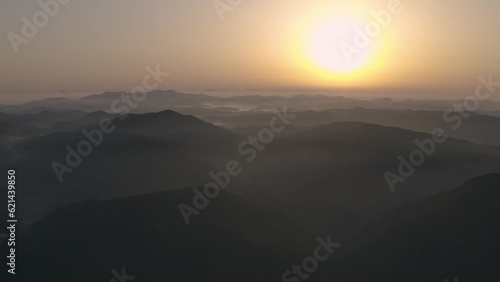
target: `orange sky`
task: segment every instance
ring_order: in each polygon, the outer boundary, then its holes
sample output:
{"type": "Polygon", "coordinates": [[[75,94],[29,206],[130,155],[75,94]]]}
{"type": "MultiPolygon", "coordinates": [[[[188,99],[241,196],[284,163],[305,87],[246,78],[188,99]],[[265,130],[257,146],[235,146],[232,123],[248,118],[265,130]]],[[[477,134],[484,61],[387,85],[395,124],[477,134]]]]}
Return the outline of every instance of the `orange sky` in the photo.
{"type": "Polygon", "coordinates": [[[247,89],[393,89],[383,96],[402,97],[419,89],[434,89],[428,96],[457,97],[475,86],[478,75],[491,73],[500,75],[500,16],[500,1],[482,0],[401,1],[401,13],[393,14],[390,23],[380,29],[380,33],[372,37],[369,46],[360,49],[362,57],[351,66],[344,63],[340,47],[342,43],[353,44],[356,35],[355,28],[363,29],[375,18],[371,13],[387,10],[392,0],[352,1],[315,0],[308,1],[296,0],[245,0],[231,11],[226,13],[222,22],[211,1],[144,0],[76,1],[66,4],[28,43],[19,46],[19,54],[15,53],[7,35],[12,32],[20,35],[23,24],[22,17],[30,18],[41,9],[37,1],[1,1],[0,6],[0,33],[6,37],[0,44],[0,95],[25,92],[40,93],[85,91],[128,90],[139,83],[144,75],[146,66],[159,64],[172,75],[159,87],[165,89],[200,91],[205,89],[230,90],[236,92],[247,89]]]}

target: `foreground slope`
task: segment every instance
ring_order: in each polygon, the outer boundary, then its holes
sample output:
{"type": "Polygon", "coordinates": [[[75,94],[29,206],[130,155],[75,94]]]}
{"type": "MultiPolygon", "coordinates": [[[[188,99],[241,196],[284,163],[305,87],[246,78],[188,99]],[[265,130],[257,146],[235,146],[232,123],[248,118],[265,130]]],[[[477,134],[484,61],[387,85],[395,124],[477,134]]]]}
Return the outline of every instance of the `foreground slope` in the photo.
{"type": "Polygon", "coordinates": [[[161,281],[165,279],[175,281],[279,281],[283,271],[289,267],[292,261],[303,257],[302,250],[307,249],[307,244],[314,241],[315,237],[310,238],[291,220],[279,214],[250,203],[224,192],[217,198],[216,202],[193,220],[189,226],[185,224],[177,208],[178,203],[190,200],[190,188],[177,191],[163,192],[103,201],[92,200],[67,206],[46,217],[23,232],[23,237],[19,240],[25,248],[19,255],[23,260],[19,276],[24,281],[73,281],[108,281],[114,276],[109,272],[113,269],[120,271],[125,266],[127,274],[136,276],[138,281],[161,281]]]}
{"type": "Polygon", "coordinates": [[[445,278],[451,279],[458,276],[460,281],[496,281],[500,279],[498,269],[500,262],[500,204],[500,174],[491,174],[472,179],[456,189],[436,195],[425,200],[402,206],[365,230],[360,239],[362,247],[343,261],[340,265],[332,266],[334,270],[332,275],[339,281],[370,281],[378,282],[407,281],[411,282],[430,281],[441,281],[445,278]]]}

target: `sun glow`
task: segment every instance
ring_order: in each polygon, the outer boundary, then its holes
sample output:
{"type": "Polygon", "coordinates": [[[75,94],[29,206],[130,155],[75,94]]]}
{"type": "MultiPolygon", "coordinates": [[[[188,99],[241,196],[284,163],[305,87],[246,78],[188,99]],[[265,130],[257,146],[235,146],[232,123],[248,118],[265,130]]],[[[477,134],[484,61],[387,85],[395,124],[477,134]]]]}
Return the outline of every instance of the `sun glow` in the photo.
{"type": "Polygon", "coordinates": [[[361,54],[349,54],[341,47],[349,45],[355,36],[354,31],[358,26],[352,21],[340,19],[333,19],[322,23],[311,33],[312,35],[309,40],[311,57],[314,63],[325,70],[338,73],[349,73],[359,70],[368,65],[373,55],[373,50],[368,46],[366,50],[361,50],[361,54]]]}
{"type": "Polygon", "coordinates": [[[356,54],[350,54],[346,51],[347,45],[355,46],[354,42],[358,30],[362,29],[371,19],[369,15],[370,10],[366,9],[366,11],[358,5],[347,4],[343,5],[332,5],[331,9],[311,12],[306,21],[302,23],[301,32],[298,45],[300,48],[297,52],[301,67],[309,73],[315,78],[316,82],[324,85],[360,83],[368,74],[374,70],[381,61],[382,51],[381,49],[380,38],[371,38],[371,43],[362,48],[357,48],[356,54]]]}

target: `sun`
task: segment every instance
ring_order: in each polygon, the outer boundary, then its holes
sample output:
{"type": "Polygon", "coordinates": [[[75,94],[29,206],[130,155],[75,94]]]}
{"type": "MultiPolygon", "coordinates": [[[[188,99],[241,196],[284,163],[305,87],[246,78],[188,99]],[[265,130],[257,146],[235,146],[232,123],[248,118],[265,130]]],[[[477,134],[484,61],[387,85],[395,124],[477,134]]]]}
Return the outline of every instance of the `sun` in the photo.
{"type": "Polygon", "coordinates": [[[353,41],[356,37],[356,31],[360,27],[354,20],[342,18],[333,18],[326,21],[319,23],[317,27],[312,31],[309,40],[308,38],[310,56],[313,64],[324,70],[340,74],[346,74],[358,71],[368,66],[373,56],[373,49],[370,45],[365,48],[356,48],[357,53],[351,53],[348,46],[353,46],[353,41]]]}
{"type": "Polygon", "coordinates": [[[317,85],[331,86],[336,85],[348,85],[368,83],[369,74],[381,65],[383,55],[380,42],[382,38],[370,38],[370,44],[366,44],[361,48],[354,42],[359,34],[371,19],[369,8],[352,3],[343,2],[342,4],[334,3],[324,9],[310,11],[297,29],[298,33],[295,46],[301,46],[295,52],[295,57],[300,67],[309,74],[308,80],[317,85]],[[348,52],[353,45],[356,52],[348,52]]]}

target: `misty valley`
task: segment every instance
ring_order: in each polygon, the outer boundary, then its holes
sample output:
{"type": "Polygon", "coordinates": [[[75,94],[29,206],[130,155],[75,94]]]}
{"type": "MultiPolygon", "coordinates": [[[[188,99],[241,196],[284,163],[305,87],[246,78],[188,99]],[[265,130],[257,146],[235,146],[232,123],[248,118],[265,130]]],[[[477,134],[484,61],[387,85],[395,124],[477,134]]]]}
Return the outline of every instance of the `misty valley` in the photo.
{"type": "MultiPolygon", "coordinates": [[[[470,116],[457,131],[444,130],[443,111],[387,109],[381,106],[322,109],[292,108],[294,97],[275,99],[286,103],[276,108],[274,99],[262,104],[265,109],[249,111],[203,105],[210,97],[165,91],[154,93],[153,99],[190,99],[198,106],[142,113],[140,106],[127,113],[107,112],[108,102],[123,94],[94,96],[91,110],[84,98],[70,102],[73,108],[61,107],[48,100],[17,106],[25,112],[0,114],[1,165],[16,171],[17,234],[16,266],[31,269],[16,275],[26,281],[95,281],[96,277],[127,277],[153,281],[165,276],[181,281],[442,281],[447,277],[458,277],[464,281],[496,276],[500,210],[498,204],[500,173],[499,118],[478,112],[468,112],[470,116]]],[[[262,97],[217,98],[221,107],[227,100],[238,100],[242,106],[262,97]]],[[[310,96],[311,103],[326,98],[310,96]]],[[[355,103],[373,103],[360,100],[355,103]]]]}

